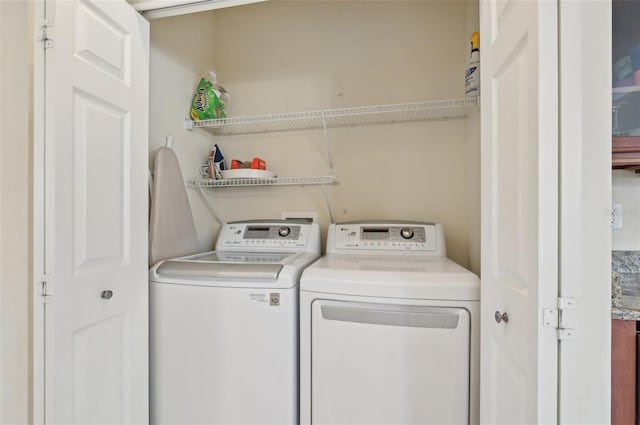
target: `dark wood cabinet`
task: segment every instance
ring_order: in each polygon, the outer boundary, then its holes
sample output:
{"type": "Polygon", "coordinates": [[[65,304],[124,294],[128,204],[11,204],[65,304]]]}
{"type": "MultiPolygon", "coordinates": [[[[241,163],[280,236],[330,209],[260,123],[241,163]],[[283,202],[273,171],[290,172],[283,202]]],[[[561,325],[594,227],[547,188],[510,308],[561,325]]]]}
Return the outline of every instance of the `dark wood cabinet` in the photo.
{"type": "Polygon", "coordinates": [[[635,416],[636,406],[636,322],[627,320],[612,320],[612,354],[611,358],[612,366],[612,380],[611,384],[612,394],[612,416],[611,421],[612,425],[634,425],[636,420],[635,416]]]}
{"type": "Polygon", "coordinates": [[[629,169],[640,172],[640,133],[640,27],[638,23],[640,19],[640,2],[636,0],[612,0],[612,7],[612,136],[612,165],[614,169],[629,169]]]}
{"type": "Polygon", "coordinates": [[[612,165],[614,169],[626,169],[635,170],[636,172],[640,172],[640,136],[630,136],[626,137],[612,137],[612,165]]]}

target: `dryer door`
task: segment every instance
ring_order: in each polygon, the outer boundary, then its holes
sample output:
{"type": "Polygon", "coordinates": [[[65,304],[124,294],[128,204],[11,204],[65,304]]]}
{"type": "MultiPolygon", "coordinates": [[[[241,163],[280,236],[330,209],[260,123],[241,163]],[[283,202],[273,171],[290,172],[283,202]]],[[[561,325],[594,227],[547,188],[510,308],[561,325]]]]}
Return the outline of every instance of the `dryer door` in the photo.
{"type": "Polygon", "coordinates": [[[359,303],[340,301],[317,300],[312,303],[312,424],[390,424],[409,423],[432,424],[468,424],[469,420],[470,314],[466,309],[458,308],[359,303]]]}

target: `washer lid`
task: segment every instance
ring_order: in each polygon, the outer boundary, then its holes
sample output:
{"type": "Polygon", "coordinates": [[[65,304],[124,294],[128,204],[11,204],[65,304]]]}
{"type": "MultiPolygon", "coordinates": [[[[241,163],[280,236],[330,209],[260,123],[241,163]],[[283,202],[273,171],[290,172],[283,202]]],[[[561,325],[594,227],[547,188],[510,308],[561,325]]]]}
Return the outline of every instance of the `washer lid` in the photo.
{"type": "Polygon", "coordinates": [[[157,273],[159,277],[205,278],[218,279],[240,279],[263,280],[276,280],[283,266],[279,264],[251,264],[229,263],[207,262],[177,261],[167,261],[158,266],[157,273]]]}
{"type": "Polygon", "coordinates": [[[390,298],[476,301],[480,299],[480,281],[476,275],[446,257],[429,257],[393,256],[385,257],[381,256],[327,255],[303,271],[300,286],[302,291],[336,294],[390,298]]]}
{"type": "Polygon", "coordinates": [[[233,288],[287,289],[297,287],[303,269],[319,258],[317,254],[300,252],[296,253],[230,252],[213,251],[179,258],[162,261],[152,267],[149,271],[149,282],[155,284],[163,284],[197,286],[233,288]]]}
{"type": "Polygon", "coordinates": [[[219,262],[229,263],[252,264],[283,263],[286,263],[290,257],[294,256],[294,253],[278,253],[256,252],[230,252],[213,251],[180,258],[179,261],[202,262],[214,263],[219,262]]]}
{"type": "Polygon", "coordinates": [[[161,263],[152,269],[152,279],[165,279],[180,278],[194,280],[202,279],[227,280],[239,279],[246,280],[268,280],[273,281],[277,280],[280,273],[284,266],[300,254],[289,253],[231,252],[221,252],[213,251],[165,261],[161,263]]]}

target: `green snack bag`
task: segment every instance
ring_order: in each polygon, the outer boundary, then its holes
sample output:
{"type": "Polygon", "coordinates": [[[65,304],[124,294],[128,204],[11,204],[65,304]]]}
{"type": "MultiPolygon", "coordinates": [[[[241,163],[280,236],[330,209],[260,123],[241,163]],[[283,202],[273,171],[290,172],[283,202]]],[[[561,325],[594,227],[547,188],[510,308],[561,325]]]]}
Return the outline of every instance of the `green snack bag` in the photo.
{"type": "Polygon", "coordinates": [[[202,78],[197,87],[193,100],[190,115],[193,120],[201,120],[225,118],[224,105],[211,82],[203,78],[202,78]]]}

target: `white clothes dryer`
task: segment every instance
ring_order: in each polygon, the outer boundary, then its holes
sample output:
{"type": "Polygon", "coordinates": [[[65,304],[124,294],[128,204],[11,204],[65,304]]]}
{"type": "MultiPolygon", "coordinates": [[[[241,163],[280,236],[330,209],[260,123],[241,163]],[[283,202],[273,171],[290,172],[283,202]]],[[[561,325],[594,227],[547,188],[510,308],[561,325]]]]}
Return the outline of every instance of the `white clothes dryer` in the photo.
{"type": "Polygon", "coordinates": [[[476,424],[479,419],[479,277],[447,258],[442,227],[436,224],[409,222],[353,222],[330,225],[327,238],[327,254],[303,272],[300,287],[300,376],[300,424],[476,424]]]}
{"type": "Polygon", "coordinates": [[[317,224],[276,220],[232,222],[223,226],[214,251],[160,262],[150,270],[150,388],[151,424],[293,424],[298,422],[298,284],[302,270],[320,256],[320,232],[317,224]]]}

